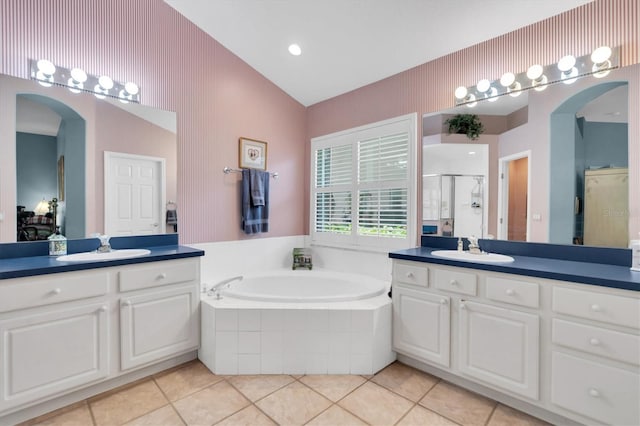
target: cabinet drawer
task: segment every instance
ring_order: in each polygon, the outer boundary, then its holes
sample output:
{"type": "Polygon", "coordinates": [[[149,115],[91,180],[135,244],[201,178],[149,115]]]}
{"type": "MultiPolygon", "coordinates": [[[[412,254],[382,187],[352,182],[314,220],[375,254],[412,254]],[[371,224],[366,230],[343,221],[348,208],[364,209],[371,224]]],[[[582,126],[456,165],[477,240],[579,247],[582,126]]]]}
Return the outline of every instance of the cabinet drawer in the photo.
{"type": "Polygon", "coordinates": [[[552,339],[553,343],[575,349],[616,360],[636,365],[640,365],[640,338],[639,336],[572,322],[558,319],[553,319],[552,324],[552,339]]]}
{"type": "Polygon", "coordinates": [[[4,280],[0,282],[0,312],[4,312],[21,309],[104,295],[108,292],[109,272],[93,272],[74,272],[62,274],[52,274],[33,277],[4,280]]]}
{"type": "Polygon", "coordinates": [[[436,288],[445,291],[475,296],[477,292],[477,277],[475,274],[462,272],[439,269],[433,269],[434,279],[434,284],[436,288]]]}
{"type": "Polygon", "coordinates": [[[198,273],[198,264],[190,261],[179,260],[175,261],[155,262],[148,264],[150,266],[132,266],[128,268],[123,268],[119,273],[119,290],[122,292],[153,287],[192,281],[197,279],[198,273]]]}
{"type": "Polygon", "coordinates": [[[553,290],[553,311],[555,312],[612,324],[636,328],[640,328],[640,299],[594,292],[556,287],[553,290]]]}
{"type": "Polygon", "coordinates": [[[395,282],[428,287],[428,270],[426,266],[411,264],[399,263],[395,262],[393,270],[393,279],[395,282]]]}
{"type": "Polygon", "coordinates": [[[559,406],[607,424],[618,425],[636,425],[640,424],[640,377],[637,373],[585,360],[559,352],[553,352],[552,357],[551,402],[559,406]]]}
{"type": "Polygon", "coordinates": [[[523,306],[534,308],[539,308],[539,289],[538,284],[522,281],[493,277],[486,277],[486,284],[487,298],[493,300],[523,306]]]}

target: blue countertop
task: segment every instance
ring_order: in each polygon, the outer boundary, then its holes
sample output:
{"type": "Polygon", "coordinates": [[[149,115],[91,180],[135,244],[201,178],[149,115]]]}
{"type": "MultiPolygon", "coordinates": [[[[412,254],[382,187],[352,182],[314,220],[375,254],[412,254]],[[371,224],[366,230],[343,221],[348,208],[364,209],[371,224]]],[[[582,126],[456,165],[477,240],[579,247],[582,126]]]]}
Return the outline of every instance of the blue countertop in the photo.
{"type": "MultiPolygon", "coordinates": [[[[55,256],[48,256],[48,241],[9,243],[0,244],[0,280],[49,274],[142,263],[203,256],[205,251],[178,245],[178,234],[160,234],[162,235],[118,237],[110,238],[111,247],[115,250],[137,248],[142,248],[150,250],[150,254],[133,258],[103,261],[79,262],[57,261],[55,256]]],[[[68,240],[68,254],[95,251],[100,244],[98,238],[86,238],[88,239],[68,240]]]]}
{"type": "Polygon", "coordinates": [[[515,262],[497,264],[468,262],[457,260],[453,260],[432,256],[431,251],[440,250],[444,247],[432,247],[423,246],[389,253],[390,258],[467,268],[564,281],[602,286],[636,291],[640,291],[640,272],[630,270],[628,266],[551,258],[527,256],[511,254],[515,262]]]}

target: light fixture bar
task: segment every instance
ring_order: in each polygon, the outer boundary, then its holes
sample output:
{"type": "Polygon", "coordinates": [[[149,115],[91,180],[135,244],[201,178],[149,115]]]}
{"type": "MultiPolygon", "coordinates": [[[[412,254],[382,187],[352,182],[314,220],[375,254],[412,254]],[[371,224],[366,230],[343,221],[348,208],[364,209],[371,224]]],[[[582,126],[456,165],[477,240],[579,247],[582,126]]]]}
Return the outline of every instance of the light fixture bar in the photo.
{"type": "Polygon", "coordinates": [[[619,47],[611,48],[605,46],[597,48],[594,53],[575,58],[566,55],[557,63],[542,66],[538,64],[532,65],[528,70],[518,74],[506,73],[500,78],[492,81],[485,79],[481,80],[477,85],[467,87],[461,86],[455,90],[455,106],[465,105],[472,107],[481,101],[494,101],[505,95],[516,96],[525,91],[532,89],[543,91],[547,86],[558,83],[571,84],[581,77],[592,75],[597,78],[605,77],[611,70],[620,68],[619,47]]]}
{"type": "Polygon", "coordinates": [[[107,76],[95,76],[88,74],[80,68],[69,69],[52,64],[49,60],[36,60],[30,59],[29,62],[31,79],[38,81],[42,86],[49,87],[53,85],[66,87],[74,93],[84,92],[93,94],[100,99],[107,97],[117,99],[124,103],[140,103],[140,90],[138,85],[131,82],[123,83],[113,80],[107,76]]]}

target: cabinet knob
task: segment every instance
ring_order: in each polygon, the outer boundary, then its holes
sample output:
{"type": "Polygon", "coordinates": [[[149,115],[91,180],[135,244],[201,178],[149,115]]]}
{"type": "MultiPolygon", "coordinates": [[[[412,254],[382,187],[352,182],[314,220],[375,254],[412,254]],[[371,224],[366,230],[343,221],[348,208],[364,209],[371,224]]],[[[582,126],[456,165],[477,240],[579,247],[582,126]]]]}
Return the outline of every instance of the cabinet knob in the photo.
{"type": "Polygon", "coordinates": [[[158,279],[165,279],[167,277],[166,273],[160,273],[157,278],[158,279]]]}
{"type": "Polygon", "coordinates": [[[443,298],[441,299],[440,300],[440,304],[443,305],[447,305],[447,299],[443,298]]]}
{"type": "Polygon", "coordinates": [[[122,302],[122,306],[125,307],[130,306],[132,304],[130,300],[126,300],[122,302]]]}
{"type": "Polygon", "coordinates": [[[591,345],[595,346],[599,346],[600,344],[600,343],[599,339],[595,338],[591,338],[589,342],[591,345]]]}
{"type": "Polygon", "coordinates": [[[601,309],[600,305],[596,304],[592,304],[594,305],[590,305],[592,306],[590,307],[592,311],[596,312],[600,312],[601,310],[601,309]]]}
{"type": "Polygon", "coordinates": [[[596,398],[600,396],[600,392],[596,389],[594,388],[590,388],[588,392],[590,396],[596,398]]]}
{"type": "Polygon", "coordinates": [[[415,275],[411,272],[407,272],[406,275],[407,278],[413,278],[414,276],[415,275]]]}
{"type": "Polygon", "coordinates": [[[506,289],[506,292],[505,290],[506,295],[510,295],[510,296],[515,294],[515,291],[512,289],[506,289]]]}
{"type": "Polygon", "coordinates": [[[57,288],[53,289],[51,293],[54,294],[59,294],[61,293],[61,289],[60,288],[57,288]]]}
{"type": "Polygon", "coordinates": [[[449,284],[452,286],[457,286],[458,284],[457,280],[453,279],[454,280],[450,280],[449,284]]]}
{"type": "Polygon", "coordinates": [[[461,302],[460,305],[460,309],[465,310],[467,308],[465,303],[463,302],[461,302]]]}
{"type": "Polygon", "coordinates": [[[104,305],[100,307],[99,310],[101,312],[106,312],[108,309],[109,308],[105,305],[104,305]]]}

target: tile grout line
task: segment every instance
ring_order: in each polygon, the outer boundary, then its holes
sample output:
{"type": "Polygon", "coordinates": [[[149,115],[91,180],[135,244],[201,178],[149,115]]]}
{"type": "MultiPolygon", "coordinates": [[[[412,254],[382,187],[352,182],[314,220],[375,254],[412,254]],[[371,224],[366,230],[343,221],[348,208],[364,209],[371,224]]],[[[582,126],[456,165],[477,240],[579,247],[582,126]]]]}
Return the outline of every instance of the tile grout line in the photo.
{"type": "MultiPolygon", "coordinates": [[[[296,381],[296,378],[291,375],[287,375],[283,374],[283,376],[287,376],[293,379],[293,381],[284,385],[254,401],[253,401],[239,389],[231,383],[231,381],[226,378],[222,379],[230,386],[242,395],[250,402],[250,405],[254,406],[257,410],[263,414],[277,425],[280,424],[267,413],[260,408],[256,403],[264,399],[282,389],[296,381]]],[[[238,412],[243,410],[247,408],[248,406],[238,411],[238,412]]],[[[222,421],[223,419],[219,420],[222,421]]]]}
{"type": "Polygon", "coordinates": [[[94,426],[98,426],[97,422],[94,415],[93,410],[90,403],[88,398],[84,400],[84,401],[88,409],[94,426]]]}
{"type": "Polygon", "coordinates": [[[485,426],[489,425],[490,422],[497,408],[499,403],[496,401],[494,402],[496,402],[490,414],[484,424],[485,426]]]}
{"type": "MultiPolygon", "coordinates": [[[[152,375],[152,379],[158,388],[168,402],[168,404],[174,412],[178,415],[179,419],[183,422],[184,426],[188,424],[177,409],[173,404],[173,402],[168,396],[157,381],[157,377],[153,376],[152,375]]],[[[179,372],[180,368],[175,370],[179,372]]],[[[170,374],[172,373],[167,373],[170,374]]]]}

